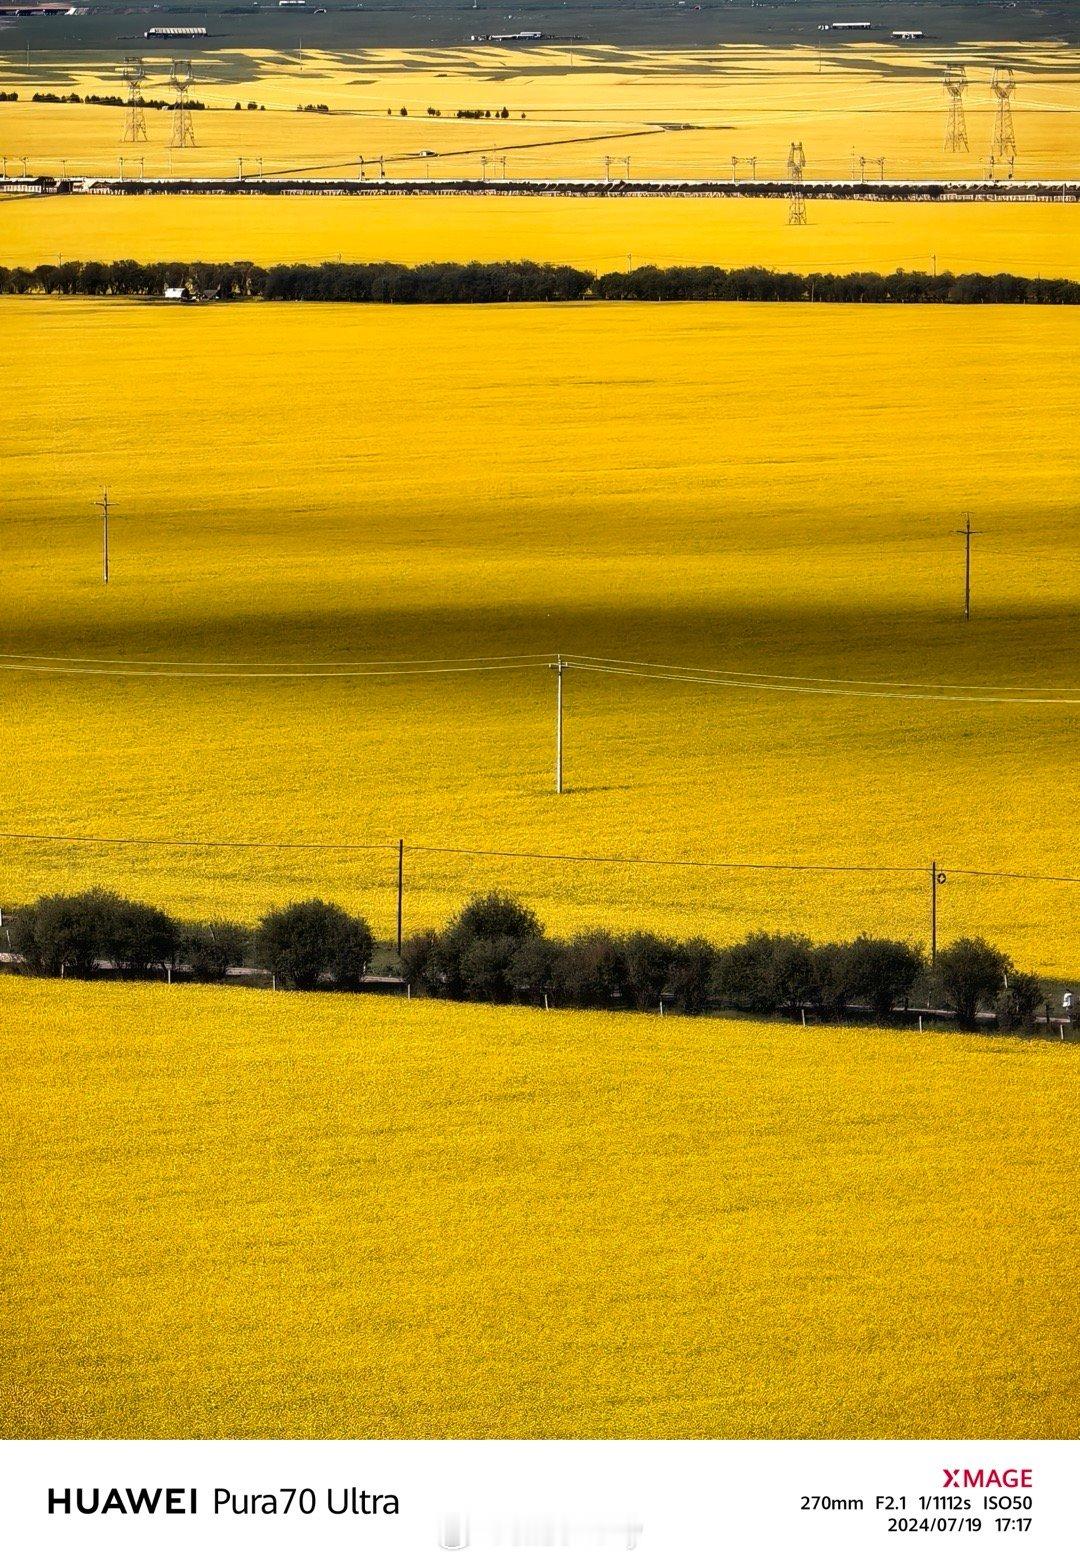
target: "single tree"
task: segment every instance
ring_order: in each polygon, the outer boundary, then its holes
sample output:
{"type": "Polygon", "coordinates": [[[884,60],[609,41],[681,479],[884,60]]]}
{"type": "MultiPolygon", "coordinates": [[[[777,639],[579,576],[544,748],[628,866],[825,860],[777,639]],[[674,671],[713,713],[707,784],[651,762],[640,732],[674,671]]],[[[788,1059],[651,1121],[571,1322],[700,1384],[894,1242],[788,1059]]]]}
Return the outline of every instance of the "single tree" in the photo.
{"type": "Polygon", "coordinates": [[[961,938],[940,952],[935,967],[935,982],[945,1002],[964,1026],[973,1027],[982,1006],[993,1006],[1004,985],[1011,966],[1008,957],[981,938],[961,938]]]}
{"type": "Polygon", "coordinates": [[[299,903],[268,913],[259,925],[256,937],[257,957],[278,980],[298,990],[312,990],[325,973],[338,986],[348,989],[357,987],[364,974],[374,946],[372,931],[364,919],[351,916],[339,907],[316,899],[299,903]]]}

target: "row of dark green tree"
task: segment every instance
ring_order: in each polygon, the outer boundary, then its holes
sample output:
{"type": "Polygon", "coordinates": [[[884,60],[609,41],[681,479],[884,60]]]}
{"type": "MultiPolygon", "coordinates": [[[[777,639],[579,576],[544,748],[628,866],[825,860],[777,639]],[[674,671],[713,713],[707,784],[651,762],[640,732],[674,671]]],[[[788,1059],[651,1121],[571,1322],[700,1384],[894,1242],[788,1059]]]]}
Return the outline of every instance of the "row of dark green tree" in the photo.
{"type": "Polygon", "coordinates": [[[516,261],[463,264],[439,261],[410,267],[390,262],[369,263],[280,264],[267,268],[247,262],[70,261],[27,268],[0,266],[0,293],[162,297],[165,287],[186,286],[195,294],[237,299],[417,304],[579,301],[585,299],[636,301],[770,301],[844,303],[1029,304],[1080,304],[1080,282],[1020,276],[909,272],[800,275],[754,267],[727,270],[710,266],[659,268],[648,266],[600,275],[580,268],[516,261]]]}
{"type": "MultiPolygon", "coordinates": [[[[129,100],[118,95],[84,94],[73,92],[66,94],[58,94],[46,91],[38,91],[33,94],[32,101],[37,103],[58,104],[85,104],[98,106],[122,107],[128,105],[129,100]]],[[[177,104],[172,100],[145,98],[139,95],[135,100],[138,107],[159,110],[173,110],[177,104]]],[[[193,110],[203,110],[207,107],[203,102],[192,99],[185,99],[186,106],[193,110]]]]}
{"type": "Polygon", "coordinates": [[[174,971],[201,981],[220,981],[239,968],[257,966],[298,990],[313,990],[323,979],[343,990],[357,990],[367,972],[376,944],[367,922],[323,901],[314,900],[269,912],[254,930],[227,919],[185,923],[156,907],[123,897],[112,891],[96,888],[78,894],[46,896],[9,914],[7,924],[10,949],[27,973],[44,976],[88,977],[107,967],[138,978],[174,971]]]}
{"type": "Polygon", "coordinates": [[[947,1011],[968,1028],[989,1011],[1002,1029],[1030,1033],[1048,996],[1037,976],[1017,971],[1007,956],[981,939],[960,939],[941,951],[931,969],[921,949],[902,941],[861,936],[850,942],[816,943],[801,935],[758,932],[723,948],[703,939],[673,940],[648,932],[587,931],[564,939],[548,937],[532,909],[499,891],[473,898],[443,931],[426,930],[405,942],[400,958],[378,947],[368,922],[317,898],[269,912],[254,929],[229,921],[187,922],[102,888],[81,893],[47,896],[8,915],[10,949],[27,974],[86,978],[106,970],[141,978],[164,974],[217,982],[239,969],[268,972],[282,986],[309,991],[322,986],[354,992],[362,987],[376,955],[418,994],[459,1001],[544,1004],[571,1008],[657,1010],[699,1015],[718,1010],[799,1017],[807,1010],[834,1021],[860,1015],[884,1024],[916,999],[947,1011]]]}

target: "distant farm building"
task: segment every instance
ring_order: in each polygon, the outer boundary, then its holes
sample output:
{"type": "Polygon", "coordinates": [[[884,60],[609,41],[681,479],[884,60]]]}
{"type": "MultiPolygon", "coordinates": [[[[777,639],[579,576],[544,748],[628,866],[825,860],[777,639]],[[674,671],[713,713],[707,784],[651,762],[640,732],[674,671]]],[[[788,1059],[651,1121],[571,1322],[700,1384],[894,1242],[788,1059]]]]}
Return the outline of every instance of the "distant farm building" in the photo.
{"type": "Polygon", "coordinates": [[[906,29],[892,31],[892,38],[902,41],[911,41],[923,38],[925,35],[922,30],[906,29]]]}
{"type": "Polygon", "coordinates": [[[202,26],[155,26],[144,30],[144,38],[148,39],[159,38],[190,38],[207,36],[207,28],[202,26]]]}
{"type": "Polygon", "coordinates": [[[484,42],[498,44],[529,43],[541,41],[543,37],[542,31],[521,31],[516,33],[481,35],[472,35],[470,41],[475,42],[484,42]]]}

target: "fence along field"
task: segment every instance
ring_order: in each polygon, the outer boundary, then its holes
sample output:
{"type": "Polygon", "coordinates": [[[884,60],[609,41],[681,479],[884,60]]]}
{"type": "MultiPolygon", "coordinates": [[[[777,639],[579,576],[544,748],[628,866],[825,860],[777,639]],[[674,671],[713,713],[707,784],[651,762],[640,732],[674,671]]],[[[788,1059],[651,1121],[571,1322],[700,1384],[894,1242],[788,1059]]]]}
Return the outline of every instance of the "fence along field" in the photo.
{"type": "MultiPolygon", "coordinates": [[[[1075,694],[1076,471],[1069,448],[1078,329],[1067,310],[803,309],[796,305],[389,311],[325,307],[169,313],[123,302],[1,300],[0,365],[21,418],[8,428],[10,478],[0,499],[6,542],[4,722],[19,735],[7,758],[8,830],[68,836],[429,844],[555,855],[911,866],[911,879],[409,855],[408,927],[442,923],[472,891],[499,885],[524,896],[554,933],[598,923],[731,938],[761,926],[839,938],[867,931],[927,941],[928,863],[1065,876],[1073,869],[1075,694]],[[556,644],[598,654],[795,677],[1056,689],[1057,704],[983,704],[833,697],[569,674],[566,794],[553,795],[553,675],[545,670],[423,678],[94,677],[41,670],[44,656],[251,665],[530,655],[556,644]],[[962,620],[963,543],[954,533],[969,508],[977,528],[972,621],[962,620]],[[97,497],[108,480],[114,501],[112,582],[101,586],[97,497]]],[[[314,889],[394,929],[393,857],[373,853],[236,852],[18,842],[4,846],[3,901],[101,881],[184,914],[255,916],[314,889]]],[[[941,890],[941,940],[977,931],[1048,976],[1076,977],[1076,944],[1068,885],[951,876],[941,890]]]]}

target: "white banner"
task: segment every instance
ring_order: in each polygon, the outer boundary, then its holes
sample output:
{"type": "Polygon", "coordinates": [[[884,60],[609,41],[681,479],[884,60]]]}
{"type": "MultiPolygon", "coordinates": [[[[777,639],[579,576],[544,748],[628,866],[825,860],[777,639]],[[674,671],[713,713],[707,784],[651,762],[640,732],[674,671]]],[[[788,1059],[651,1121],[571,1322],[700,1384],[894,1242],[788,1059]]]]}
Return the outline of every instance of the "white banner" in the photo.
{"type": "Polygon", "coordinates": [[[61,1442],[8,1443],[3,1453],[2,1516],[4,1552],[12,1557],[96,1561],[215,1561],[226,1558],[421,1558],[458,1551],[490,1557],[511,1553],[584,1557],[626,1552],[673,1561],[789,1557],[860,1561],[891,1555],[1019,1556],[1034,1561],[1080,1557],[1076,1512],[1078,1461],[1075,1444],[1040,1442],[61,1442]]]}

